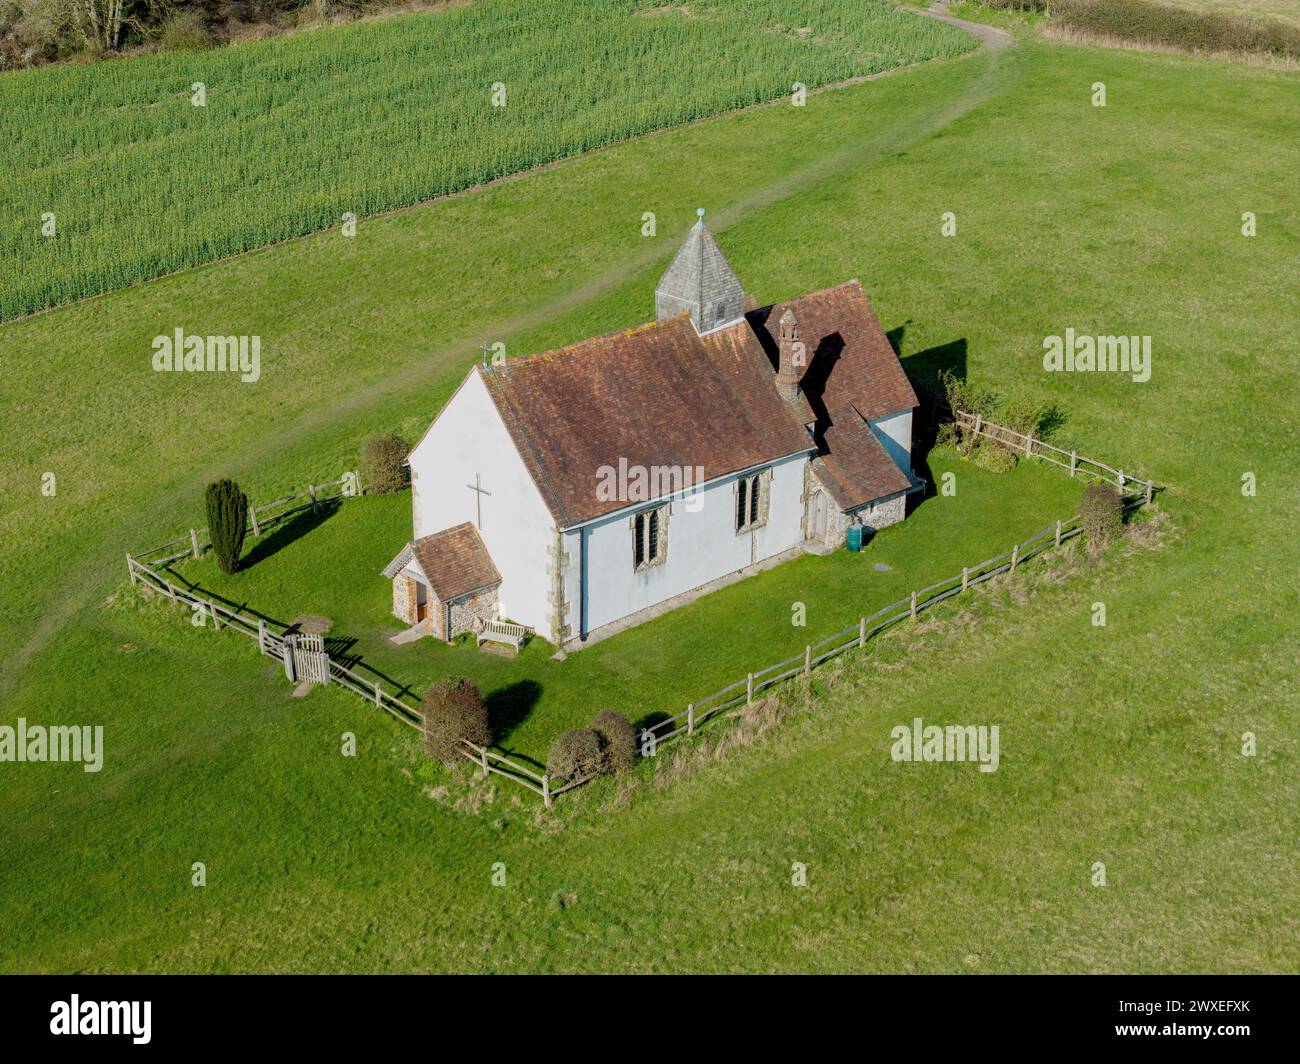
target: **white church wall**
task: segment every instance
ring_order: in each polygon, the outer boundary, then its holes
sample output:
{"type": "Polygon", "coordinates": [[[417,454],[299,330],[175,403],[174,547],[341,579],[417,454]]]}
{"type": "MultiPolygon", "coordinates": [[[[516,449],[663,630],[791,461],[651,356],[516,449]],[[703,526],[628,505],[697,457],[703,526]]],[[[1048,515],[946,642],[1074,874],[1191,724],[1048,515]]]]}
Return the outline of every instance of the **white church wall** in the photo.
{"type": "MultiPolygon", "coordinates": [[[[767,521],[761,528],[738,535],[735,530],[735,476],[719,482],[701,491],[692,505],[682,498],[673,500],[667,527],[667,552],[664,562],[636,571],[633,565],[631,516],[627,511],[585,527],[586,628],[588,632],[680,594],[685,593],[798,545],[801,540],[803,468],[807,456],[802,455],[778,462],[772,470],[767,521]]],[[[569,615],[574,637],[579,635],[580,603],[575,603],[569,615]]],[[[570,552],[576,560],[580,551],[576,541],[570,552]]]]}
{"type": "Polygon", "coordinates": [[[482,488],[491,494],[481,495],[482,517],[480,534],[503,580],[498,594],[502,616],[535,628],[544,638],[555,640],[551,628],[551,552],[555,543],[555,524],[520,456],[476,368],[455,393],[408,458],[411,468],[414,538],[418,538],[467,522],[478,525],[477,493],[469,487],[478,473],[482,488]]]}
{"type": "Polygon", "coordinates": [[[912,440],[912,412],[911,409],[868,423],[893,461],[903,470],[910,473],[912,469],[910,453],[912,440]]]}

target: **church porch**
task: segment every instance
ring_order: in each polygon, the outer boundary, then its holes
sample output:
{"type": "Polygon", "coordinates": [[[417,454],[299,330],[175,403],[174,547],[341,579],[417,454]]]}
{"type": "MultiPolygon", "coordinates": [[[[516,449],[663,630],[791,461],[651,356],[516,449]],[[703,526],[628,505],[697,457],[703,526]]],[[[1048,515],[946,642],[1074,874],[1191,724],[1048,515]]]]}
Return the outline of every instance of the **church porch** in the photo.
{"type": "Polygon", "coordinates": [[[459,635],[479,631],[484,621],[498,618],[500,577],[476,529],[466,523],[407,544],[383,571],[382,575],[392,581],[393,615],[416,630],[449,643],[459,635]]]}

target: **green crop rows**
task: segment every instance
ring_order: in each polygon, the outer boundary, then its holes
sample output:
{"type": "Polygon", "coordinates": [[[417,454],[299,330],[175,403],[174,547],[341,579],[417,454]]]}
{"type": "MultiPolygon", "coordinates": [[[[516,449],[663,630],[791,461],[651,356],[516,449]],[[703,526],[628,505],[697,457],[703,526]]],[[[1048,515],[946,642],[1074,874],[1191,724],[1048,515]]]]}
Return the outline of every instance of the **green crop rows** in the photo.
{"type": "Polygon", "coordinates": [[[705,0],[684,11],[625,0],[480,0],[468,6],[226,48],[0,74],[0,320],[101,292],[340,223],[345,211],[361,216],[407,205],[647,131],[787,94],[795,81],[814,86],[915,61],[967,52],[974,42],[959,30],[868,0],[705,0]],[[493,85],[505,86],[505,107],[493,107],[493,85]],[[194,83],[203,83],[206,103],[193,105],[194,83]]]}

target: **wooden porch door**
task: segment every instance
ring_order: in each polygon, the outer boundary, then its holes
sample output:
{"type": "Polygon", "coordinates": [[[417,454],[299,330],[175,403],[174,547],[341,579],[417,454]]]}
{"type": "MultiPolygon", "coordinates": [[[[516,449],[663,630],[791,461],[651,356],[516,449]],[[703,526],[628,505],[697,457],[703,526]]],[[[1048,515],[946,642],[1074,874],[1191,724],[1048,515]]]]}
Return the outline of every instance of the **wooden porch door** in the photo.
{"type": "Polygon", "coordinates": [[[426,619],[428,612],[428,589],[424,584],[416,581],[416,624],[421,623],[426,619]]]}

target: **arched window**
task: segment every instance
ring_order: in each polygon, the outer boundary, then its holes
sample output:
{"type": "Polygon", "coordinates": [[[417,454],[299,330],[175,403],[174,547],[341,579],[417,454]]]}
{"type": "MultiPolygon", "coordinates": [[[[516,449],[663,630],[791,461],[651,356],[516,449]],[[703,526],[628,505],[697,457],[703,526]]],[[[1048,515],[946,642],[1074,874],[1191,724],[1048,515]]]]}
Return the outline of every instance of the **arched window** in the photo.
{"type": "Polygon", "coordinates": [[[666,541],[667,507],[662,507],[636,514],[632,521],[634,569],[642,569],[661,562],[666,555],[666,541]]]}
{"type": "Polygon", "coordinates": [[[767,470],[759,473],[740,478],[736,485],[736,502],[735,525],[737,533],[748,531],[764,524],[766,519],[767,483],[767,470]]]}

